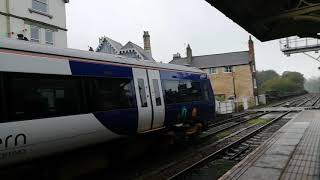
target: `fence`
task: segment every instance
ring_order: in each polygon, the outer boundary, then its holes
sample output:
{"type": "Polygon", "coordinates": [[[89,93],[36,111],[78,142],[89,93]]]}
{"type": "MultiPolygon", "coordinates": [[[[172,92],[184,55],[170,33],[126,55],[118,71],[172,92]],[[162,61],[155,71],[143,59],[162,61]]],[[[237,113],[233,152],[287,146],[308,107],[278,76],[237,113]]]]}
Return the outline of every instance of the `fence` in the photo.
{"type": "Polygon", "coordinates": [[[228,100],[230,101],[226,101],[222,102],[216,101],[216,113],[219,114],[229,114],[235,112],[235,102],[232,100],[228,100]]]}

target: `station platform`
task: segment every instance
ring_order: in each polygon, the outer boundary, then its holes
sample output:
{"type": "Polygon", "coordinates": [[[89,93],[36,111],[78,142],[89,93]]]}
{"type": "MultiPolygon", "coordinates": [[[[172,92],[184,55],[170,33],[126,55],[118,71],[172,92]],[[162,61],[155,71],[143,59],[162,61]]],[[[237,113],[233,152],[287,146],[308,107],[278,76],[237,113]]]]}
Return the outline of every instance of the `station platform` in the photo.
{"type": "Polygon", "coordinates": [[[320,110],[306,110],[299,113],[295,118],[291,120],[277,132],[268,140],[249,155],[224,175],[219,179],[222,180],[236,179],[243,180],[275,180],[279,179],[284,180],[320,180],[320,110]]]}

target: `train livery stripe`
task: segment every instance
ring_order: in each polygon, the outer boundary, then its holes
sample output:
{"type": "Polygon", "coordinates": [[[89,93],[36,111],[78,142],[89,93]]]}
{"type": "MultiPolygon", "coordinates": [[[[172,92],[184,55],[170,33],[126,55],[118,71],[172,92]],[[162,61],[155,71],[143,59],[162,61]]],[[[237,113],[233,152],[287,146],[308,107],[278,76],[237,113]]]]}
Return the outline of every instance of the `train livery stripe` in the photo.
{"type": "Polygon", "coordinates": [[[167,71],[161,70],[160,73],[161,79],[172,80],[193,80],[197,81],[205,79],[207,79],[207,76],[204,74],[197,74],[185,72],[177,72],[167,71]]]}
{"type": "Polygon", "coordinates": [[[131,109],[127,109],[112,111],[104,112],[100,112],[94,113],[95,116],[100,122],[102,124],[108,129],[119,135],[130,135],[135,134],[137,133],[138,125],[138,112],[137,108],[133,108],[131,109]]]}
{"type": "Polygon", "coordinates": [[[46,58],[40,57],[36,58],[32,57],[18,55],[6,54],[0,54],[0,71],[15,72],[35,73],[48,74],[70,75],[71,75],[71,73],[70,66],[68,61],[57,61],[51,58],[46,58]]]}
{"type": "Polygon", "coordinates": [[[69,62],[72,73],[72,75],[91,76],[99,77],[103,77],[132,78],[133,76],[132,72],[132,68],[128,67],[103,64],[92,63],[75,61],[70,60],[69,62]]]}

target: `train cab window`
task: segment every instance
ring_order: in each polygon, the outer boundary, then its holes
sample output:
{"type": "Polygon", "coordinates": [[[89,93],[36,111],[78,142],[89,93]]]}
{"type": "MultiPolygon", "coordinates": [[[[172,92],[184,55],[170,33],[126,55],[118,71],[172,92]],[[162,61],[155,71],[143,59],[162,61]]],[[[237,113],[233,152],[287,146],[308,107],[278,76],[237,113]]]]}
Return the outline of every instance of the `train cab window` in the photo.
{"type": "Polygon", "coordinates": [[[201,89],[200,82],[196,81],[188,81],[184,80],[182,81],[164,80],[165,97],[167,105],[168,104],[177,103],[181,103],[195,101],[199,101],[201,98],[202,94],[201,89]]]}
{"type": "Polygon", "coordinates": [[[93,98],[89,98],[91,110],[96,111],[105,111],[117,109],[126,109],[134,107],[133,93],[132,88],[132,81],[131,79],[109,78],[100,78],[96,79],[96,78],[89,81],[93,83],[93,88],[91,96],[93,98]]]}
{"type": "Polygon", "coordinates": [[[204,82],[203,87],[203,97],[205,101],[210,101],[209,91],[209,87],[207,86],[210,85],[206,82],[204,82]]]}
{"type": "Polygon", "coordinates": [[[144,79],[138,79],[138,84],[140,97],[141,103],[141,107],[148,107],[146,93],[146,91],[144,79]]]}
{"type": "Polygon", "coordinates": [[[73,79],[68,79],[68,77],[56,78],[33,76],[23,75],[25,76],[14,76],[10,77],[9,84],[9,92],[11,101],[9,103],[10,119],[15,120],[25,120],[39,118],[44,118],[53,117],[76,114],[80,112],[79,93],[80,95],[77,81],[73,79]]]}
{"type": "Polygon", "coordinates": [[[197,81],[186,81],[185,84],[186,82],[187,92],[188,96],[191,97],[192,101],[197,101],[201,100],[202,95],[201,92],[201,83],[197,81]]]}
{"type": "Polygon", "coordinates": [[[153,85],[155,94],[156,106],[160,106],[162,105],[161,100],[160,94],[159,81],[157,79],[153,79],[153,85]]]}

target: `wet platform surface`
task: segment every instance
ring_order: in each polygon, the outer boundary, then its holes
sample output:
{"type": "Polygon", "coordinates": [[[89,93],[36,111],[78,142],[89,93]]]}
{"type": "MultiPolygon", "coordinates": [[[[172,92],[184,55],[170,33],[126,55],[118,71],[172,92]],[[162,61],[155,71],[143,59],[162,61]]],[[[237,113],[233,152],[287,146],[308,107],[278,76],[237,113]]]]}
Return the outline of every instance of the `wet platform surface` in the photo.
{"type": "Polygon", "coordinates": [[[320,120],[320,110],[308,110],[300,112],[297,116],[284,126],[268,140],[219,179],[224,180],[231,179],[248,180],[275,180],[279,179],[284,180],[319,180],[320,178],[320,120]]]}

